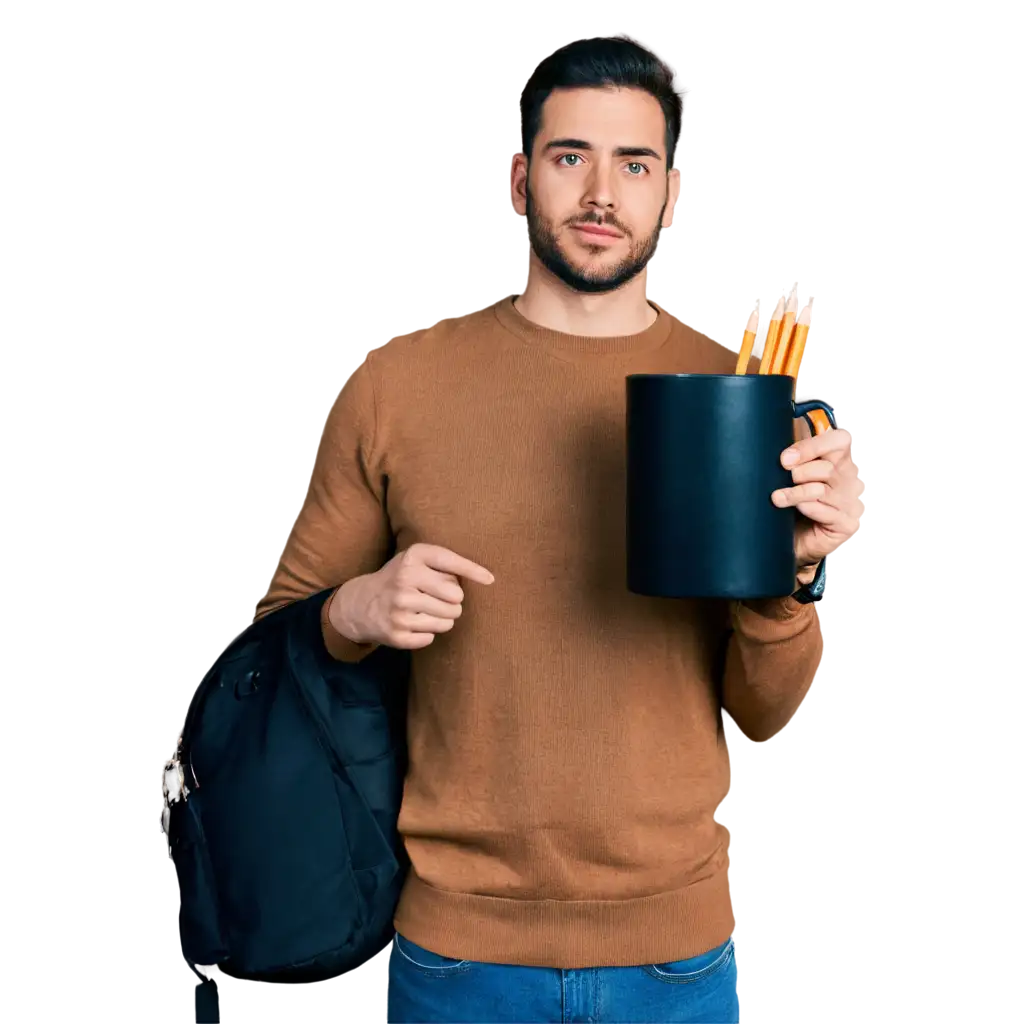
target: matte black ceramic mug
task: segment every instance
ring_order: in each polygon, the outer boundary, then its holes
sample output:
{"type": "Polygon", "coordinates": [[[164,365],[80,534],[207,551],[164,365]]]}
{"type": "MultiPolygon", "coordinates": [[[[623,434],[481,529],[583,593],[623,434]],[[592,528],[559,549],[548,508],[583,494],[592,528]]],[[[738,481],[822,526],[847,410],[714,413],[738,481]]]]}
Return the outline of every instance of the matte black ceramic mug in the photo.
{"type": "Polygon", "coordinates": [[[822,401],[793,402],[793,377],[780,374],[633,374],[626,376],[627,506],[627,588],[637,594],[668,597],[748,598],[786,596],[796,589],[794,539],[796,509],[776,507],[770,497],[774,490],[795,485],[791,471],[781,465],[781,452],[794,442],[794,418],[804,416],[813,434],[817,430],[809,412],[823,410],[833,428],[837,425],[831,407],[822,401]]]}

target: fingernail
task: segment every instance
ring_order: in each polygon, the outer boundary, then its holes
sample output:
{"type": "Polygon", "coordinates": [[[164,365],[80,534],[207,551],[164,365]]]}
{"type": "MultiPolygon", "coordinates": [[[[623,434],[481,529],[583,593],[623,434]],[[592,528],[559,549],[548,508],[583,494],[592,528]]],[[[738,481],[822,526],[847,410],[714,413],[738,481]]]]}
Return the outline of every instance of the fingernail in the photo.
{"type": "Polygon", "coordinates": [[[782,463],[786,466],[794,464],[799,459],[799,452],[795,449],[791,448],[784,451],[782,455],[782,463]]]}
{"type": "Polygon", "coordinates": [[[786,497],[784,491],[775,491],[772,495],[772,499],[775,504],[779,506],[784,506],[786,497]]]}

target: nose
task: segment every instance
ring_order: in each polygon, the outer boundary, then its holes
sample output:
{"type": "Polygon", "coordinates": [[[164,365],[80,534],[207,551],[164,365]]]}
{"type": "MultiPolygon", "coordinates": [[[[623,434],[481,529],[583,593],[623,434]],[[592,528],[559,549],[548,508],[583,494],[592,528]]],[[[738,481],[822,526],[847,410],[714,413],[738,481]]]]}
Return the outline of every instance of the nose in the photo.
{"type": "Polygon", "coordinates": [[[581,201],[581,205],[594,212],[614,212],[617,208],[617,199],[612,182],[612,175],[610,166],[605,161],[596,161],[586,183],[586,189],[581,201]]]}

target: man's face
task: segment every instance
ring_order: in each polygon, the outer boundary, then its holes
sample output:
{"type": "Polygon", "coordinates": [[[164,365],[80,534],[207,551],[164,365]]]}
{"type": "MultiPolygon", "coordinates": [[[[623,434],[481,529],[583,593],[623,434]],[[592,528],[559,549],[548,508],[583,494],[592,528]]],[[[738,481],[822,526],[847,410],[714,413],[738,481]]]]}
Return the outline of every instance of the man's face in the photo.
{"type": "Polygon", "coordinates": [[[670,225],[680,177],[676,169],[666,176],[665,119],[658,101],[646,91],[632,88],[555,89],[544,103],[541,122],[528,167],[519,153],[513,165],[513,202],[519,212],[526,214],[531,248],[547,269],[575,291],[594,293],[611,292],[640,273],[655,251],[661,227],[670,225]],[[595,234],[586,229],[599,227],[612,234],[595,234]]]}

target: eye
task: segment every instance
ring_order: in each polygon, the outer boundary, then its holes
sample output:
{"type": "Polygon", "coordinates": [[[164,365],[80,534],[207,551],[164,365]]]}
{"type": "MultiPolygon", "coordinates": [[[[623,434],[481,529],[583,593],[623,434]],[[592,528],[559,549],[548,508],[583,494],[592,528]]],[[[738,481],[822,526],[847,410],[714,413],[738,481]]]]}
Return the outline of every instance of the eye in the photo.
{"type": "MultiPolygon", "coordinates": [[[[562,155],[558,160],[567,160],[565,159],[579,160],[579,155],[574,153],[568,153],[562,155]]],[[[573,164],[569,164],[566,166],[577,166],[574,162],[573,164]]]]}
{"type": "Polygon", "coordinates": [[[644,165],[638,162],[631,162],[627,165],[631,170],[631,176],[638,176],[641,170],[645,172],[649,169],[644,165]],[[633,171],[634,167],[639,170],[633,171]]]}

